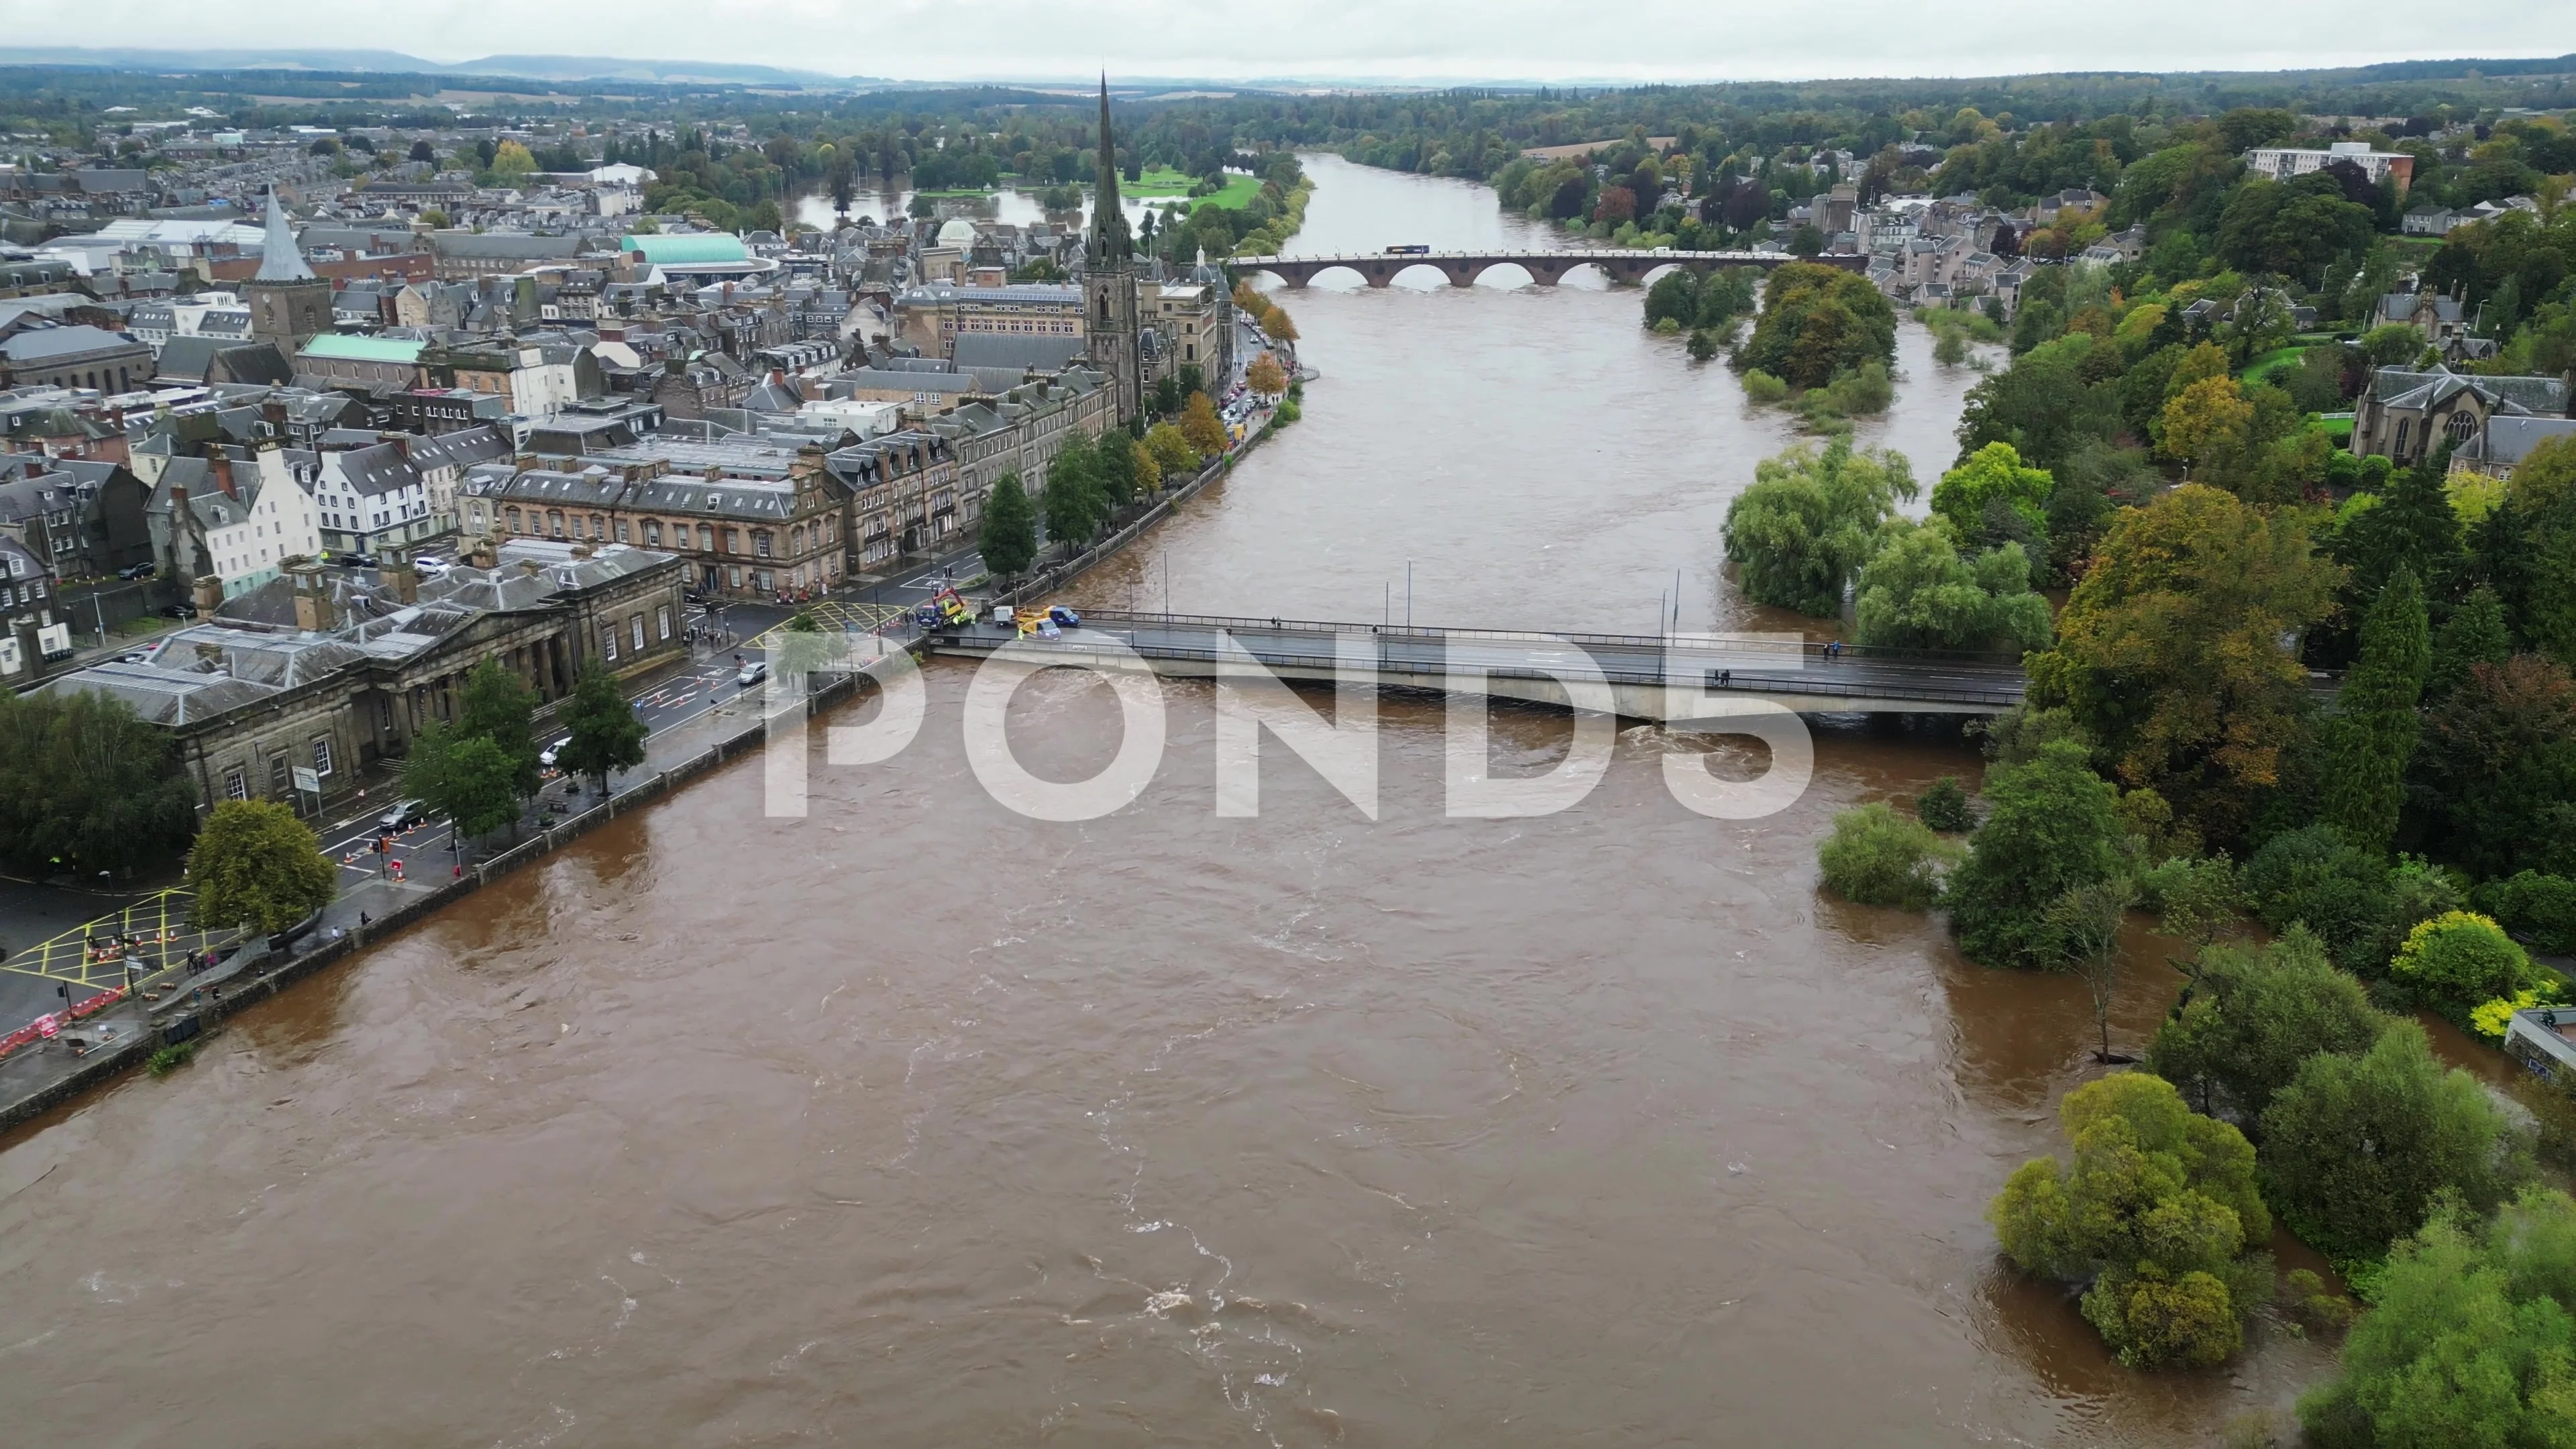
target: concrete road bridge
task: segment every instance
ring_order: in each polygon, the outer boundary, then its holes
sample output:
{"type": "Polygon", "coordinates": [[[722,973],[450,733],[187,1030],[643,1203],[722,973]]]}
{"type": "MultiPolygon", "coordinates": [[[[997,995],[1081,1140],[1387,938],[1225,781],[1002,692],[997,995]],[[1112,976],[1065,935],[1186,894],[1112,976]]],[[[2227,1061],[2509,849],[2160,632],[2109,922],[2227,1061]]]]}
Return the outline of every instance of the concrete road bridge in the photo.
{"type": "MultiPolygon", "coordinates": [[[[1522,268],[1538,286],[1553,286],[1577,267],[1597,267],[1617,283],[1642,284],[1665,268],[1678,267],[1701,273],[1721,268],[1747,266],[1768,269],[1801,258],[1769,252],[1612,248],[1549,250],[1438,250],[1410,253],[1385,252],[1337,255],[1237,257],[1227,263],[1243,273],[1267,271],[1291,288],[1304,288],[1315,275],[1338,268],[1351,270],[1373,288],[1389,287],[1398,275],[1414,267],[1430,267],[1440,272],[1453,286],[1470,286],[1489,269],[1507,265],[1522,268]]],[[[1855,271],[1866,270],[1867,257],[1827,255],[1812,259],[1819,263],[1855,271]]]]}
{"type": "Polygon", "coordinates": [[[983,624],[931,633],[925,642],[934,653],[988,655],[1015,641],[1029,646],[1024,657],[1131,670],[1140,659],[1158,675],[1211,678],[1222,659],[1254,661],[1282,680],[1331,682],[1356,669],[1374,686],[1444,692],[1463,687],[1494,697],[1570,708],[1568,681],[1598,679],[1607,690],[1577,684],[1619,717],[1686,727],[1693,718],[1726,719],[1725,698],[1759,699],[1798,713],[1927,713],[1989,715],[2022,701],[2026,681],[2018,663],[1998,656],[1856,649],[1830,657],[1821,645],[1783,636],[1565,634],[1143,613],[1101,609],[1057,640],[1022,639],[1012,628],[983,624]]]}

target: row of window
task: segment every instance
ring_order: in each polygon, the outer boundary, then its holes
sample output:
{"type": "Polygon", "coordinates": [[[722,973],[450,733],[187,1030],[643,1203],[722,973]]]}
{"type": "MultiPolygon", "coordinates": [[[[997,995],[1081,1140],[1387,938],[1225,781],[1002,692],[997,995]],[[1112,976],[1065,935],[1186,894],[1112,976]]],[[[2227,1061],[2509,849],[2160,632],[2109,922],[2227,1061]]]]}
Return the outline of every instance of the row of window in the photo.
{"type": "MultiPolygon", "coordinates": [[[[269,758],[268,794],[287,795],[293,787],[291,754],[282,751],[269,758]]],[[[318,776],[328,778],[334,771],[334,755],[330,736],[314,736],[311,742],[312,766],[318,776]]],[[[246,767],[236,767],[227,771],[225,778],[225,794],[227,799],[239,801],[249,799],[249,781],[246,767]]]]}

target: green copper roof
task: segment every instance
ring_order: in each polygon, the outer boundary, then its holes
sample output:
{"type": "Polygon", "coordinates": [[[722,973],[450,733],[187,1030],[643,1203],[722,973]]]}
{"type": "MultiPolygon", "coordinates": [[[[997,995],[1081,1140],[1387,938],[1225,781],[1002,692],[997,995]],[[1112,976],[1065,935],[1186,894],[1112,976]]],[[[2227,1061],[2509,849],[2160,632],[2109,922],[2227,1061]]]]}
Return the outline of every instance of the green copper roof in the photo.
{"type": "Polygon", "coordinates": [[[408,364],[417,362],[424,345],[421,341],[368,336],[325,334],[314,338],[299,352],[299,356],[408,364]]]}
{"type": "Polygon", "coordinates": [[[733,234],[646,234],[624,236],[620,246],[625,251],[642,253],[648,263],[657,265],[674,264],[742,262],[749,259],[749,254],[741,238],[733,234]]]}

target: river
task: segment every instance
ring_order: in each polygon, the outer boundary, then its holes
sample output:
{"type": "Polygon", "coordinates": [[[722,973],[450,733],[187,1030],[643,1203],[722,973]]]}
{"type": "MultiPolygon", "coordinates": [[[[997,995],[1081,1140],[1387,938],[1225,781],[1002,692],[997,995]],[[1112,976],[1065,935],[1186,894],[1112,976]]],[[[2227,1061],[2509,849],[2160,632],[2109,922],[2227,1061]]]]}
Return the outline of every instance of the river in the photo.
{"type": "MultiPolygon", "coordinates": [[[[1133,806],[1083,825],[1009,815],[975,788],[956,726],[968,670],[936,664],[922,737],[884,765],[816,768],[810,818],[764,819],[759,762],[744,760],[241,1017],[170,1078],[135,1077],[0,1140],[0,1396],[18,1442],[93,1445],[1173,1444],[2194,1444],[2244,1406],[2283,1403],[2323,1360],[2275,1335],[2229,1372],[2142,1377],[2119,1370],[2062,1295],[2000,1266],[1982,1209],[2015,1164],[2055,1145],[2054,1101],[2090,1072],[2082,986],[1964,964],[1934,921],[1819,896],[1812,852],[1835,810],[1978,767],[1954,730],[1819,720],[1815,785],[1789,811],[1753,824],[1703,820],[1664,793],[1656,731],[1623,730],[1599,788],[1566,812],[1523,821],[1444,819],[1439,707],[1394,697],[1382,705],[1377,821],[1272,746],[1256,820],[1216,816],[1210,697],[1176,682],[1163,770],[1133,806]]],[[[1791,428],[1636,324],[1637,293],[1592,287],[1332,290],[1320,284],[1288,299],[1316,369],[1305,417],[1080,594],[1195,609],[1369,617],[1400,608],[1407,559],[1422,622],[1647,629],[1681,574],[1681,624],[1782,623],[1733,602],[1714,564],[1724,503],[1791,428]]],[[[1307,247],[1523,241],[1483,189],[1317,160],[1307,247]]],[[[1119,727],[1097,682],[1051,673],[1021,690],[1012,736],[1039,775],[1075,779],[1107,760],[1119,727]]],[[[1908,329],[1896,410],[1861,431],[1936,472],[1964,388],[1908,329]]],[[[1540,768],[1565,748],[1565,719],[1522,711],[1496,719],[1496,772],[1540,768]]],[[[2173,976],[2142,965],[2116,1006],[2114,1041],[2134,1048],[2171,1000],[2173,976]]]]}

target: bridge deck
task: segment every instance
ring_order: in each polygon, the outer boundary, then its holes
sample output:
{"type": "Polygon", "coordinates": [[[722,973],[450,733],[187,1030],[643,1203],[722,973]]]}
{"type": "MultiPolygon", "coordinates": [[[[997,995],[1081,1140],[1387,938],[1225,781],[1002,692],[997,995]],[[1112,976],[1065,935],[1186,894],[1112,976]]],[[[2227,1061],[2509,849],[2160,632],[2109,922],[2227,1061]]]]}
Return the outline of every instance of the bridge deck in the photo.
{"type": "MultiPolygon", "coordinates": [[[[1379,684],[1441,690],[1451,670],[1477,668],[1491,681],[1553,687],[1559,671],[1595,671],[1612,686],[1622,713],[1649,719],[1666,718],[1658,692],[1676,687],[1778,702],[1803,711],[1990,713],[2019,704],[2026,685],[2019,664],[1988,656],[1860,650],[1832,660],[1820,646],[1791,640],[1683,635],[1663,637],[1457,629],[1097,611],[1058,641],[1029,640],[1036,648],[1081,660],[1089,640],[1112,639],[1167,673],[1212,674],[1225,636],[1273,672],[1289,678],[1330,679],[1345,641],[1364,641],[1379,684]]],[[[1019,637],[1010,629],[987,624],[931,634],[929,644],[937,652],[990,653],[1019,637]]],[[[1495,687],[1491,692],[1544,699],[1552,696],[1495,687]]]]}

